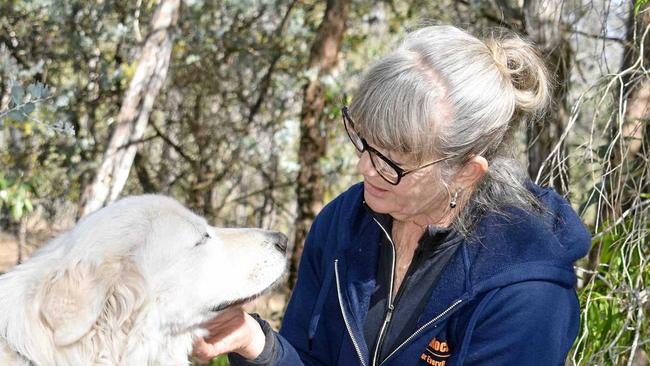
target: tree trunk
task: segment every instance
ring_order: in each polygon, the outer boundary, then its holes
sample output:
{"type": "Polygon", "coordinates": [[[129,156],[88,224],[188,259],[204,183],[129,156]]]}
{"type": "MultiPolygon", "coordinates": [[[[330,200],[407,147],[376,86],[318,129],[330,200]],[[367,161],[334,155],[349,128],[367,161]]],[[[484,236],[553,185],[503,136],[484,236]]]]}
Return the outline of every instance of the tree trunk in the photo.
{"type": "Polygon", "coordinates": [[[137,148],[137,141],[141,139],[148,122],[152,107],[166,76],[170,60],[173,33],[180,10],[180,0],[161,0],[151,20],[150,31],[137,59],[137,67],[124,98],[116,123],[102,161],[93,181],[84,192],[81,200],[82,204],[79,214],[82,217],[115,200],[123,189],[129,174],[137,148]]]}
{"type": "Polygon", "coordinates": [[[297,272],[305,238],[309,228],[316,214],[321,208],[323,196],[321,182],[320,159],[326,154],[326,123],[322,117],[325,101],[324,89],[320,81],[325,76],[337,65],[338,54],[343,37],[348,10],[348,0],[328,0],[323,19],[318,28],[315,40],[311,47],[308,65],[309,70],[317,70],[317,76],[310,80],[303,90],[303,104],[301,114],[301,121],[299,151],[299,171],[296,190],[297,198],[297,216],[295,224],[294,249],[292,254],[289,278],[289,285],[292,289],[296,280],[297,272]]]}
{"type": "Polygon", "coordinates": [[[18,226],[18,252],[16,265],[21,264],[25,258],[24,258],[27,240],[27,229],[26,220],[23,216],[19,221],[18,226]]]}
{"type": "Polygon", "coordinates": [[[553,186],[559,193],[564,194],[568,192],[568,178],[569,178],[566,147],[560,139],[564,131],[569,117],[567,101],[568,92],[570,85],[570,70],[573,57],[571,46],[562,29],[562,12],[563,0],[552,0],[546,1],[526,0],[524,4],[525,24],[526,32],[544,56],[552,78],[555,82],[552,107],[543,124],[533,124],[527,131],[528,161],[528,175],[537,182],[546,185],[553,186]],[[557,152],[551,157],[551,153],[558,143],[562,144],[557,152]]]}

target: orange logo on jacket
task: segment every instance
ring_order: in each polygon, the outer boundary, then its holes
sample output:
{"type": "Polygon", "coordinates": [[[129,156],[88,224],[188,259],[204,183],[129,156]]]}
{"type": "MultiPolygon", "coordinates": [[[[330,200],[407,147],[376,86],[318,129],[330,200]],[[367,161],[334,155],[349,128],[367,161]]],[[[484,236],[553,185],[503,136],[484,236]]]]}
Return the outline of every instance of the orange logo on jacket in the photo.
{"type": "Polygon", "coordinates": [[[445,359],[451,355],[449,347],[447,342],[443,341],[433,338],[429,343],[427,347],[425,352],[421,354],[420,359],[426,362],[430,365],[435,366],[445,366],[447,361],[445,359]]]}

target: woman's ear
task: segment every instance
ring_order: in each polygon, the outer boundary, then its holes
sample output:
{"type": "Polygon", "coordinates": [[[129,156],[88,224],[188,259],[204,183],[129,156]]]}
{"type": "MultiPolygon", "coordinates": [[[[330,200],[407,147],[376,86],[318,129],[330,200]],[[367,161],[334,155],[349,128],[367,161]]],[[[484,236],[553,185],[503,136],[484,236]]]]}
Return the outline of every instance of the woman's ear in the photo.
{"type": "Polygon", "coordinates": [[[457,186],[463,187],[467,188],[475,186],[480,180],[487,172],[489,166],[487,161],[483,156],[477,155],[471,159],[459,170],[455,176],[454,180],[457,186]]]}

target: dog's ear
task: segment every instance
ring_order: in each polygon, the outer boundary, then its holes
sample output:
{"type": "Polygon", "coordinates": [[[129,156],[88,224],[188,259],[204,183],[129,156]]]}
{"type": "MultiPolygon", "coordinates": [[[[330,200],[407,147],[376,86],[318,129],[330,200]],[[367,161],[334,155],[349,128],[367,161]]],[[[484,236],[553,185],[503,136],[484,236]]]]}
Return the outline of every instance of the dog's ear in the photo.
{"type": "Polygon", "coordinates": [[[131,258],[120,258],[95,266],[87,266],[79,265],[50,277],[43,290],[40,310],[42,318],[52,331],[55,344],[59,346],[67,346],[79,340],[89,332],[95,324],[99,324],[99,328],[122,331],[126,333],[133,324],[134,317],[145,302],[145,284],[144,279],[131,258]]]}
{"type": "Polygon", "coordinates": [[[110,283],[106,280],[117,274],[106,266],[87,266],[78,265],[63,272],[53,275],[47,280],[44,288],[40,312],[46,323],[52,330],[55,344],[59,346],[69,345],[77,341],[90,331],[100,315],[109,291],[110,283]]]}

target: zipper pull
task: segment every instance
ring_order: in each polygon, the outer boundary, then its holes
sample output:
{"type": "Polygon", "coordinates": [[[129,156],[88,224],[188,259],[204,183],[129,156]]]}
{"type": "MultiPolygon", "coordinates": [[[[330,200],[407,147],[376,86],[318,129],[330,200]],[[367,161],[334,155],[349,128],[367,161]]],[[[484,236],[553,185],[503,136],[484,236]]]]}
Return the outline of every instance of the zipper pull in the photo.
{"type": "Polygon", "coordinates": [[[389,309],[386,315],[385,322],[385,324],[389,324],[391,321],[393,313],[393,308],[391,307],[389,307],[389,309]]]}
{"type": "Polygon", "coordinates": [[[378,363],[379,352],[384,341],[388,325],[390,324],[394,310],[394,305],[391,303],[389,303],[388,306],[387,312],[386,312],[382,327],[380,329],[372,361],[372,366],[376,366],[378,363]]]}
{"type": "Polygon", "coordinates": [[[392,316],[394,312],[394,306],[393,304],[389,304],[384,321],[384,326],[386,326],[391,322],[392,316]]]}

